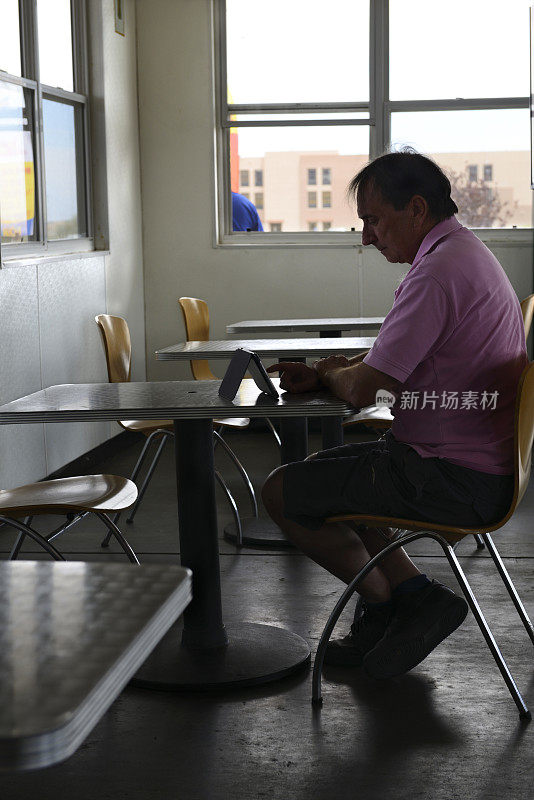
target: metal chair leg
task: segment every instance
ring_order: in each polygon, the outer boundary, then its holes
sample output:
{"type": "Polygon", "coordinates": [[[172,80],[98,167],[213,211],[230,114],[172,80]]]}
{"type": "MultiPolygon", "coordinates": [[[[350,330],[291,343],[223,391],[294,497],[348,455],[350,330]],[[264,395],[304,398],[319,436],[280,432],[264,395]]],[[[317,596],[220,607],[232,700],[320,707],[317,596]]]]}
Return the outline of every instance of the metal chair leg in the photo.
{"type": "Polygon", "coordinates": [[[484,533],[482,537],[499,573],[514,604],[522,622],[531,640],[534,645],[534,627],[526,611],[511,579],[496,547],[489,533],[484,533]]]}
{"type": "Polygon", "coordinates": [[[237,532],[236,543],[238,546],[242,546],[243,542],[243,538],[241,522],[236,502],[227,485],[219,472],[216,469],[214,473],[219,484],[225,493],[228,500],[231,505],[237,532]]]}
{"type": "Polygon", "coordinates": [[[484,549],[484,539],[482,535],[480,534],[475,534],[474,537],[476,541],[477,545],[477,549],[484,549]]]}
{"type": "MultiPolygon", "coordinates": [[[[11,550],[9,555],[8,560],[15,560],[17,559],[24,540],[26,533],[19,531],[17,538],[11,550]]],[[[28,526],[32,524],[31,523],[33,518],[32,516],[28,516],[23,519],[23,524],[28,526]]],[[[3,524],[8,524],[6,523],[0,523],[3,524]]]]}
{"type": "Polygon", "coordinates": [[[312,684],[312,704],[317,705],[322,705],[321,683],[321,676],[326,648],[331,634],[343,610],[360,583],[381,560],[397,549],[420,538],[432,538],[440,544],[459,583],[503,678],[519,711],[520,719],[531,720],[531,714],[523,700],[521,695],[498,647],[454,552],[453,548],[443,537],[429,531],[409,533],[388,545],[365,565],[346,588],[336,604],[326,624],[318,645],[313,671],[312,684]]]}
{"type": "Polygon", "coordinates": [[[99,512],[95,511],[94,514],[105,524],[108,529],[115,537],[131,562],[139,565],[139,561],[135,553],[119,529],[108,515],[103,512],[99,512]]]}
{"type": "Polygon", "coordinates": [[[279,435],[271,420],[269,418],[265,418],[265,421],[270,429],[272,433],[279,448],[281,448],[281,440],[279,435]]]}
{"type": "Polygon", "coordinates": [[[167,440],[167,436],[163,436],[141,487],[138,492],[138,495],[134,505],[126,521],[129,524],[133,522],[134,517],[143,498],[144,494],[153,475],[155,469],[162,453],[164,447],[167,440]]]}
{"type": "MultiPolygon", "coordinates": [[[[0,521],[4,521],[8,524],[14,527],[26,536],[28,536],[43,547],[56,561],[66,561],[65,557],[58,552],[44,537],[23,522],[9,518],[1,517],[0,521]]],[[[10,560],[15,560],[18,554],[18,550],[15,556],[10,560]]]]}
{"type": "Polygon", "coordinates": [[[241,475],[249,494],[252,507],[253,515],[254,517],[258,517],[258,507],[254,489],[246,471],[234,452],[221,435],[221,434],[214,430],[213,433],[215,442],[217,442],[221,444],[237,468],[241,475]]]}
{"type": "MultiPolygon", "coordinates": [[[[156,454],[155,458],[159,459],[163,444],[168,436],[174,436],[174,432],[157,429],[147,439],[139,456],[133,471],[129,479],[135,481],[147,454],[149,446],[154,438],[159,435],[163,437],[156,454]]],[[[153,461],[151,467],[135,503],[133,513],[127,520],[128,523],[132,522],[141,498],[145,491],[155,466],[153,461]]],[[[111,532],[109,532],[100,544],[102,548],[108,547],[111,537],[111,532]]],[[[113,516],[113,521],[116,526],[122,513],[120,511],[113,516]]]]}

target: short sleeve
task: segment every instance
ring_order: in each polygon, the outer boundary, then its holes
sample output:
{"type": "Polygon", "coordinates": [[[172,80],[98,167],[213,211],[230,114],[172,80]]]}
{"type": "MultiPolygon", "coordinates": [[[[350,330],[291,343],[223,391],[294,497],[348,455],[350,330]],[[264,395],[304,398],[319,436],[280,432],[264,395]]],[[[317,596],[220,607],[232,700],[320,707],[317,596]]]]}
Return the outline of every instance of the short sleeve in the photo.
{"type": "Polygon", "coordinates": [[[454,328],[454,319],[450,302],[445,291],[441,285],[433,276],[426,274],[409,279],[400,287],[393,307],[383,323],[374,345],[364,359],[365,363],[403,383],[421,362],[430,357],[448,337],[454,328]]]}

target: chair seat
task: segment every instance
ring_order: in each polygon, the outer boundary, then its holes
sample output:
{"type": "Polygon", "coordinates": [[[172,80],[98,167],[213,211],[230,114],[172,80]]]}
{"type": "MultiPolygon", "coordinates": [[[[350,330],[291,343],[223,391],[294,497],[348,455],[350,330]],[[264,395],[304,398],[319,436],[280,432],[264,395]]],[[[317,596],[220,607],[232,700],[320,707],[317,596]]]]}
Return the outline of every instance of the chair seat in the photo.
{"type": "Polygon", "coordinates": [[[213,421],[214,425],[220,425],[226,427],[240,428],[244,428],[248,426],[250,421],[248,418],[224,418],[222,419],[214,419],[213,421]]]}
{"type": "Polygon", "coordinates": [[[336,522],[351,521],[357,524],[364,524],[370,527],[382,528],[388,527],[411,531],[431,531],[442,535],[447,541],[456,542],[468,535],[474,535],[495,530],[501,527],[505,523],[506,517],[498,522],[477,527],[465,526],[451,526],[438,523],[379,515],[363,514],[341,514],[329,517],[326,522],[336,522]]]}
{"type": "Polygon", "coordinates": [[[137,495],[137,488],[133,482],[128,479],[113,475],[94,475],[62,478],[30,484],[13,489],[0,491],[0,515],[19,517],[37,514],[45,514],[66,513],[70,511],[118,511],[128,508],[135,502],[137,495]]]}
{"type": "Polygon", "coordinates": [[[159,429],[169,430],[173,431],[173,420],[122,420],[118,423],[127,430],[128,430],[142,433],[147,436],[159,429]]]}
{"type": "Polygon", "coordinates": [[[381,426],[390,427],[394,419],[390,411],[387,407],[374,405],[365,408],[347,418],[342,422],[344,428],[356,424],[370,424],[377,427],[381,426]]]}

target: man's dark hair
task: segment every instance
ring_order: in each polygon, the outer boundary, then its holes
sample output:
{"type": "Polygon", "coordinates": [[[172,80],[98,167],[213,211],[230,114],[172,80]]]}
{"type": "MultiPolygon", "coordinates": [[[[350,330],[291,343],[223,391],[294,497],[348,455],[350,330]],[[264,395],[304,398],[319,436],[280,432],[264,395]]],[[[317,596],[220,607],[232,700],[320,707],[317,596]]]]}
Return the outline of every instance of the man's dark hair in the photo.
{"type": "Polygon", "coordinates": [[[379,191],[385,201],[389,203],[397,210],[402,210],[414,195],[420,195],[427,201],[431,217],[439,222],[458,212],[458,208],[451,197],[451,183],[439,166],[431,159],[418,153],[411,148],[405,148],[399,152],[388,153],[375,159],[358,172],[348,185],[347,194],[349,198],[356,199],[358,192],[365,192],[367,188],[372,187],[379,191]]]}

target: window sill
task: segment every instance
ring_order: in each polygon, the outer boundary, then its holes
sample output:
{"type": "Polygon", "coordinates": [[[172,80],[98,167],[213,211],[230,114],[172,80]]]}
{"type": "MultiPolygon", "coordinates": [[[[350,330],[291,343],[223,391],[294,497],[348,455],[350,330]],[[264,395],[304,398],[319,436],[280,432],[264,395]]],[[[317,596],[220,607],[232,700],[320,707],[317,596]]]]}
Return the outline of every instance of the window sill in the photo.
{"type": "MultiPolygon", "coordinates": [[[[258,232],[227,234],[220,237],[219,241],[215,241],[215,247],[232,248],[238,249],[255,247],[268,248],[349,248],[362,247],[361,232],[348,232],[280,233],[258,232]]],[[[518,246],[533,246],[533,228],[527,228],[509,229],[472,229],[476,236],[487,245],[518,246]]]]}

